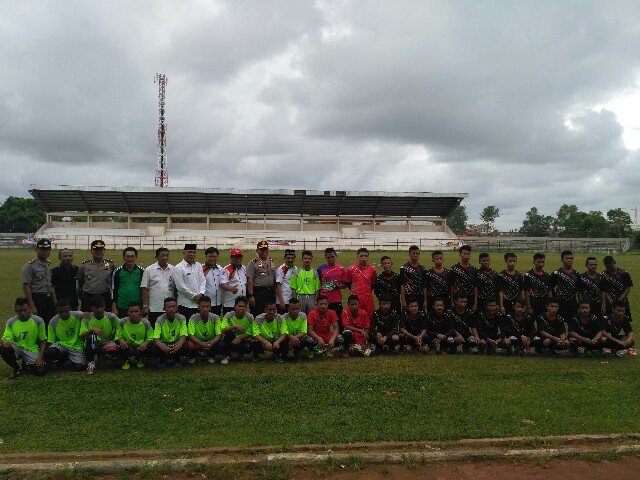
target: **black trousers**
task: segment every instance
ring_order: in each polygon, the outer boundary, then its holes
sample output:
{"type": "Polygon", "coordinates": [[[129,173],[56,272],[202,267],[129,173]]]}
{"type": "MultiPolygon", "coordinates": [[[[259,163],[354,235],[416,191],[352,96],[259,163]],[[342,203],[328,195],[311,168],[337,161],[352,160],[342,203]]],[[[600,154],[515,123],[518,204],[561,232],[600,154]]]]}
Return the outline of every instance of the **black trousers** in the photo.
{"type": "Polygon", "coordinates": [[[223,351],[225,356],[230,356],[232,352],[236,352],[240,355],[248,354],[252,352],[252,341],[250,337],[243,339],[239,344],[235,344],[231,343],[236,339],[235,329],[234,331],[230,331],[224,334],[224,346],[223,351]]]}
{"type": "MultiPolygon", "coordinates": [[[[166,353],[160,349],[157,345],[153,345],[152,350],[152,356],[162,360],[168,359],[177,360],[182,356],[186,357],[190,356],[190,352],[186,340],[182,345],[178,351],[172,354],[166,353]]],[[[173,345],[175,344],[167,344],[167,346],[173,345]]]]}
{"type": "MultiPolygon", "coordinates": [[[[67,362],[69,356],[64,352],[56,348],[48,347],[45,351],[45,361],[49,364],[56,362],[61,366],[67,362]]],[[[71,362],[71,368],[75,371],[82,371],[86,368],[86,364],[80,364],[71,362]]]]}
{"type": "MultiPolygon", "coordinates": [[[[261,354],[266,352],[264,345],[260,342],[254,340],[252,346],[253,356],[257,358],[261,354]]],[[[279,354],[282,358],[286,356],[288,349],[286,338],[280,345],[278,349],[274,350],[274,354],[279,354]]]]}
{"type": "Polygon", "coordinates": [[[265,312],[264,311],[266,306],[269,302],[275,302],[276,291],[274,287],[266,287],[254,286],[254,290],[253,290],[255,302],[254,306],[250,308],[251,313],[255,316],[265,312]]]}
{"type": "Polygon", "coordinates": [[[99,294],[93,294],[82,292],[81,296],[82,310],[84,312],[91,312],[92,308],[92,300],[94,296],[99,296],[103,297],[106,311],[111,311],[111,307],[112,303],[111,293],[109,291],[99,294]]]}
{"type": "Polygon", "coordinates": [[[180,305],[178,307],[178,313],[179,313],[184,316],[188,321],[194,314],[198,313],[198,307],[193,307],[193,308],[180,305]]]}
{"type": "MultiPolygon", "coordinates": [[[[0,343],[0,356],[9,366],[15,370],[21,369],[17,362],[17,358],[14,350],[12,346],[6,347],[0,343]]],[[[48,369],[46,364],[41,367],[37,367],[34,365],[28,366],[29,371],[38,376],[44,375],[48,369]]]]}
{"type": "Polygon", "coordinates": [[[389,352],[395,351],[395,347],[399,342],[399,334],[390,333],[386,335],[382,334],[382,335],[387,337],[385,343],[379,343],[378,341],[377,334],[370,333],[369,338],[369,342],[374,345],[375,345],[377,350],[381,352],[383,351],[383,347],[387,346],[389,352]],[[394,336],[398,338],[394,340],[394,336]]]}
{"type": "Polygon", "coordinates": [[[37,315],[41,317],[46,322],[44,323],[48,326],[50,320],[56,313],[55,305],[51,296],[46,294],[38,294],[32,293],[32,298],[37,311],[37,315]]]}
{"type": "Polygon", "coordinates": [[[152,354],[152,346],[149,344],[145,350],[141,351],[136,347],[132,347],[126,348],[119,347],[117,351],[117,357],[122,360],[127,360],[132,357],[135,357],[136,360],[141,360],[141,359],[150,357],[152,354]]]}

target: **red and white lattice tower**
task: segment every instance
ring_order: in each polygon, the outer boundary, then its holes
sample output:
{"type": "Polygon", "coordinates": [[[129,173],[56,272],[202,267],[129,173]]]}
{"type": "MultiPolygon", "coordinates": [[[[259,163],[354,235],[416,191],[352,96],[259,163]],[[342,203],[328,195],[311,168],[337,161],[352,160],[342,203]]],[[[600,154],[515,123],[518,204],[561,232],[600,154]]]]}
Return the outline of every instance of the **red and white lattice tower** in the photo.
{"type": "Polygon", "coordinates": [[[165,122],[165,89],[167,82],[167,77],[163,74],[156,74],[154,81],[154,83],[158,83],[159,123],[158,130],[157,153],[157,166],[155,174],[155,186],[163,188],[168,186],[168,175],[166,153],[166,132],[167,130],[165,122]]]}

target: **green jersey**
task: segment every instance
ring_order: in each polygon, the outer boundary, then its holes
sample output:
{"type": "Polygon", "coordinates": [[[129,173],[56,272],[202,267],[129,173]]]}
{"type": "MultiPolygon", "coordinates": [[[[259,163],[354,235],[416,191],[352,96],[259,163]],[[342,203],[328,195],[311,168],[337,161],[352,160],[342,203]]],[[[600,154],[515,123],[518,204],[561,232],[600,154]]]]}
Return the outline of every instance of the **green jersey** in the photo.
{"type": "Polygon", "coordinates": [[[295,289],[298,295],[315,295],[320,289],[320,282],[317,270],[313,269],[309,270],[300,269],[295,273],[293,275],[290,284],[291,289],[295,289]]]}
{"type": "Polygon", "coordinates": [[[297,318],[292,319],[287,312],[282,318],[282,333],[296,336],[300,333],[307,333],[307,318],[305,313],[300,312],[297,318]]]}
{"type": "Polygon", "coordinates": [[[48,327],[48,342],[52,344],[57,343],[71,349],[80,350],[84,350],[84,342],[80,337],[80,333],[83,322],[83,312],[79,311],[72,311],[68,319],[62,319],[59,315],[55,315],[50,321],[48,327]]]}
{"type": "Polygon", "coordinates": [[[216,314],[209,313],[207,320],[202,319],[200,314],[196,312],[190,319],[188,323],[188,334],[195,336],[199,341],[208,342],[216,336],[216,324],[219,320],[219,318],[216,314]]]}
{"type": "Polygon", "coordinates": [[[176,343],[182,336],[186,337],[188,333],[186,318],[180,314],[176,314],[173,320],[168,319],[165,313],[159,317],[156,321],[153,337],[154,339],[158,339],[164,343],[176,343]]]}
{"type": "Polygon", "coordinates": [[[237,337],[246,334],[253,337],[254,329],[253,325],[254,323],[254,317],[250,314],[245,314],[245,316],[239,319],[235,316],[235,312],[232,311],[227,313],[224,317],[224,321],[220,322],[220,332],[225,328],[231,326],[240,325],[244,328],[242,332],[235,330],[234,331],[237,337]]]}
{"type": "Polygon", "coordinates": [[[117,326],[115,339],[116,341],[123,339],[131,347],[136,348],[146,341],[153,341],[153,330],[148,320],[144,320],[144,319],[137,323],[132,323],[128,317],[123,317],[117,326]]]}
{"type": "Polygon", "coordinates": [[[44,320],[40,317],[32,315],[28,320],[22,320],[17,316],[11,317],[6,323],[2,339],[6,340],[26,350],[33,352],[38,352],[40,343],[47,340],[47,338],[44,320]]]}
{"type": "Polygon", "coordinates": [[[103,330],[105,334],[104,337],[98,335],[97,338],[99,342],[107,338],[114,336],[116,331],[119,320],[117,316],[110,312],[105,312],[103,317],[99,319],[95,317],[95,315],[88,319],[84,319],[82,323],[80,333],[81,335],[91,329],[96,328],[103,330]]]}
{"type": "Polygon", "coordinates": [[[254,327],[252,336],[256,337],[260,336],[270,342],[274,342],[282,335],[281,328],[281,319],[279,315],[276,315],[272,321],[268,321],[265,319],[266,315],[264,313],[257,316],[255,319],[254,327]]]}

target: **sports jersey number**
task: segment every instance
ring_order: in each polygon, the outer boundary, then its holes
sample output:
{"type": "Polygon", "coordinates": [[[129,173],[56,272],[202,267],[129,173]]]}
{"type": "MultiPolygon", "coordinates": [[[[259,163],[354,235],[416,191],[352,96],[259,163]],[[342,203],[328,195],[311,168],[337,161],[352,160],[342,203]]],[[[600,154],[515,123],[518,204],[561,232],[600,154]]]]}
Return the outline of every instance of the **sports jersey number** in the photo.
{"type": "Polygon", "coordinates": [[[28,334],[28,332],[21,332],[21,338],[22,340],[26,339],[26,338],[28,334]]]}
{"type": "Polygon", "coordinates": [[[171,330],[170,332],[170,336],[173,337],[176,335],[176,331],[175,330],[171,330]]]}
{"type": "Polygon", "coordinates": [[[136,341],[137,337],[138,336],[134,333],[130,335],[131,339],[134,341],[136,341]]]}
{"type": "Polygon", "coordinates": [[[75,329],[73,328],[69,328],[68,330],[67,328],[66,334],[68,337],[72,337],[74,335],[75,331],[75,329]]]}

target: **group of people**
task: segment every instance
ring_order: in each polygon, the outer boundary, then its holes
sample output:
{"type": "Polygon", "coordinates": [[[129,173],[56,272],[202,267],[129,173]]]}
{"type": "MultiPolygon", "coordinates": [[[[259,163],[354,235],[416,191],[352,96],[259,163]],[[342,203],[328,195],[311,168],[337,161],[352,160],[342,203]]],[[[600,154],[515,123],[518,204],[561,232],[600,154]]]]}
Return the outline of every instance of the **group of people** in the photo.
{"type": "Polygon", "coordinates": [[[611,256],[604,257],[605,270],[599,273],[597,258],[587,257],[585,273],[574,271],[572,251],[561,252],[562,266],[551,273],[544,272],[545,254],[533,255],[533,268],[523,274],[516,270],[517,256],[511,252],[504,255],[505,269],[498,273],[491,268],[491,255],[480,253],[478,267],[471,266],[471,246],[459,247],[460,261],[447,270],[442,251],[431,252],[433,267],[428,269],[420,263],[420,248],[411,246],[408,260],[396,274],[390,256],[380,258],[381,274],[370,263],[367,248],[357,250],[357,261],[347,268],[337,263],[337,252],[332,247],[325,250],[325,264],[313,269],[313,252],[306,250],[301,253],[301,266],[296,266],[296,251],[287,248],[282,266],[274,265],[267,241],[258,242],[255,257],[244,266],[242,249],[232,249],[228,266],[218,264],[220,251],[213,246],[204,250],[204,264],[196,261],[197,245],[185,244],[181,263],[170,265],[168,248],[160,248],[155,251],[156,262],[145,269],[137,265],[137,249],[125,247],[121,266],[104,257],[105,242],[96,240],[91,243],[91,258],[75,267],[71,249],[59,250],[60,265],[52,269],[48,259],[52,244],[45,238],[36,243],[36,257],[24,266],[22,276],[24,296],[15,300],[15,316],[7,320],[0,347],[0,355],[12,369],[10,378],[20,377],[23,365],[41,376],[52,365],[69,365],[74,370],[95,374],[97,359],[112,358],[122,360],[122,369],[144,368],[146,358],[155,357],[161,369],[169,358],[175,367],[198,361],[229,363],[233,354],[258,360],[265,352],[277,362],[300,358],[304,350],[309,358],[323,354],[331,357],[337,348],[345,359],[352,355],[426,353],[446,355],[460,351],[478,353],[549,353],[567,349],[576,354],[587,351],[635,355],[628,296],[633,281],[611,256]],[[343,308],[343,292],[349,290],[347,305],[343,308]]]}

